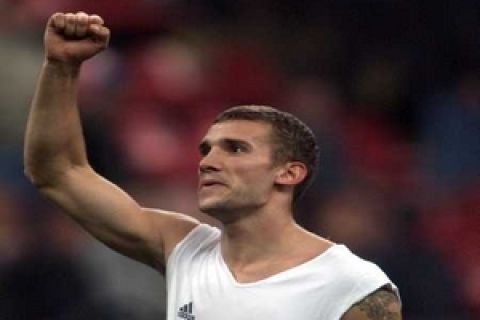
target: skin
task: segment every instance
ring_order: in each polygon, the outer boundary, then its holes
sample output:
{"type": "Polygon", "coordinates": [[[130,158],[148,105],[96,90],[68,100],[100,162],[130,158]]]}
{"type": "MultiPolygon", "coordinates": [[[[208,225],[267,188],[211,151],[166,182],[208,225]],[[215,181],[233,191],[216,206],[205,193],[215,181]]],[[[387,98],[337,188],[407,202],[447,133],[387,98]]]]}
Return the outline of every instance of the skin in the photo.
{"type": "Polygon", "coordinates": [[[202,211],[216,217],[225,224],[229,224],[249,214],[257,211],[266,204],[273,195],[276,176],[282,168],[274,168],[271,158],[270,142],[268,138],[271,131],[270,125],[264,123],[247,121],[226,121],[212,126],[200,144],[200,152],[202,156],[199,166],[199,206],[202,211]]]}
{"type": "MultiPolygon", "coordinates": [[[[163,269],[170,253],[178,242],[200,223],[184,214],[157,209],[144,208],[121,189],[97,174],[88,163],[77,104],[78,79],[82,63],[106,48],[111,34],[99,16],[79,12],[75,14],[56,13],[48,21],[44,36],[45,60],[41,70],[28,121],[25,140],[24,159],[26,175],[44,196],[58,205],[92,235],[118,252],[158,269],[163,269]]],[[[305,165],[298,162],[272,163],[271,128],[267,123],[247,121],[228,121],[211,126],[200,145],[202,159],[199,165],[199,182],[198,197],[200,209],[223,222],[225,228],[221,239],[223,257],[233,275],[239,283],[257,281],[312,259],[333,244],[307,231],[296,224],[292,217],[291,206],[294,187],[304,179],[307,173],[305,165]]],[[[355,308],[346,320],[365,319],[391,319],[362,317],[375,300],[371,299],[355,308]]]]}
{"type": "Polygon", "coordinates": [[[200,144],[201,160],[199,166],[199,206],[201,210],[213,216],[222,222],[225,228],[222,237],[222,252],[225,260],[235,278],[240,282],[256,281],[285,270],[311,259],[330,246],[331,243],[306,231],[296,224],[292,217],[291,207],[293,188],[305,178],[306,168],[302,163],[290,162],[275,166],[272,160],[271,136],[272,132],[270,125],[262,122],[235,120],[213,125],[200,144]]]}
{"type": "Polygon", "coordinates": [[[342,320],[401,320],[401,306],[396,295],[390,290],[385,287],[374,292],[353,306],[346,312],[342,318],[342,320]]]}
{"type": "Polygon", "coordinates": [[[28,121],[25,139],[24,156],[25,174],[44,196],[55,203],[92,235],[112,248],[125,255],[156,268],[163,268],[167,257],[175,244],[197,225],[197,221],[185,215],[156,209],[143,208],[122,190],[96,173],[91,167],[87,159],[77,104],[78,79],[82,63],[105,49],[108,44],[110,33],[99,16],[80,13],[74,14],[55,13],[48,21],[44,36],[45,58],[40,74],[28,121]]]}

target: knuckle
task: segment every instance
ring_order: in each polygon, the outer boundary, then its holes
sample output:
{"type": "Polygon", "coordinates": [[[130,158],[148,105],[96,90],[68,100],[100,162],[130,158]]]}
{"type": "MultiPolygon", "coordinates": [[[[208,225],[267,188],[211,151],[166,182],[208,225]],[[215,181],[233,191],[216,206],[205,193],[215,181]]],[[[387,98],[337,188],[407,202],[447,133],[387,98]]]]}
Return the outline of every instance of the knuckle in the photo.
{"type": "Polygon", "coordinates": [[[63,25],[64,19],[64,14],[62,13],[56,13],[51,17],[51,21],[53,21],[54,25],[59,26],[59,25],[63,25]]]}
{"type": "Polygon", "coordinates": [[[78,19],[83,20],[84,20],[88,19],[88,15],[87,14],[83,12],[80,12],[76,14],[78,19]]]}
{"type": "Polygon", "coordinates": [[[88,22],[88,18],[85,16],[79,16],[77,20],[77,23],[83,26],[86,26],[88,22]]]}
{"type": "Polygon", "coordinates": [[[96,14],[94,14],[90,16],[91,19],[96,21],[97,23],[102,24],[104,23],[103,19],[98,15],[96,14]]]}
{"type": "Polygon", "coordinates": [[[75,15],[71,14],[72,13],[68,13],[65,15],[65,19],[67,23],[74,23],[75,21],[75,15]]]}
{"type": "Polygon", "coordinates": [[[56,12],[50,17],[53,19],[57,19],[63,17],[64,14],[60,12],[56,12]]]}

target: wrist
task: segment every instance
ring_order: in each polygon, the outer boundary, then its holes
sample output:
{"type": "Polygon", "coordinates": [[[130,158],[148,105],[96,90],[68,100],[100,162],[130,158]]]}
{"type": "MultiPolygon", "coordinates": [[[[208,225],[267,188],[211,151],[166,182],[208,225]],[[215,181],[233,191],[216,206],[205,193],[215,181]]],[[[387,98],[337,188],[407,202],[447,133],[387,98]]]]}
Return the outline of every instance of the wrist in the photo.
{"type": "Polygon", "coordinates": [[[78,76],[81,67],[81,63],[73,62],[68,62],[52,59],[46,58],[44,61],[43,67],[46,69],[59,73],[66,76],[78,76]]]}

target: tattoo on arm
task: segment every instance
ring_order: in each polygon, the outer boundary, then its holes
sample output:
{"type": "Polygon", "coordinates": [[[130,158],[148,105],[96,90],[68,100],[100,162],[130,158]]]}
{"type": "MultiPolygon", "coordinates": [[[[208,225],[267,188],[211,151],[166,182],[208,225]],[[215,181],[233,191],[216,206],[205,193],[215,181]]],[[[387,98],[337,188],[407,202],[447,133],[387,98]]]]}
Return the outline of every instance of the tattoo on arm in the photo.
{"type": "Polygon", "coordinates": [[[380,289],[371,294],[361,301],[353,306],[355,308],[363,315],[365,320],[401,320],[400,303],[396,295],[391,291],[387,289],[380,289]]]}

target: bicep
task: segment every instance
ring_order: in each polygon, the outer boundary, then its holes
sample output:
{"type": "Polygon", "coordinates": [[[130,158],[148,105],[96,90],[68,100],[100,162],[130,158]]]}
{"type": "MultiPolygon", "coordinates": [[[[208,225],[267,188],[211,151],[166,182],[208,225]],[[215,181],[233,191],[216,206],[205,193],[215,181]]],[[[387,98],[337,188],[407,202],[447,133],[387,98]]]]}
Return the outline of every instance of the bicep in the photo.
{"type": "Polygon", "coordinates": [[[125,192],[117,186],[97,174],[90,167],[79,167],[68,171],[62,179],[53,187],[44,188],[43,193],[57,204],[85,229],[96,238],[115,250],[134,259],[155,267],[162,266],[165,260],[165,252],[177,241],[183,237],[185,232],[194,227],[196,222],[192,219],[184,218],[182,214],[170,213],[159,210],[151,210],[143,208],[125,192]]]}
{"type": "Polygon", "coordinates": [[[353,306],[342,316],[341,320],[401,320],[401,304],[396,294],[386,287],[375,291],[353,306]]]}

